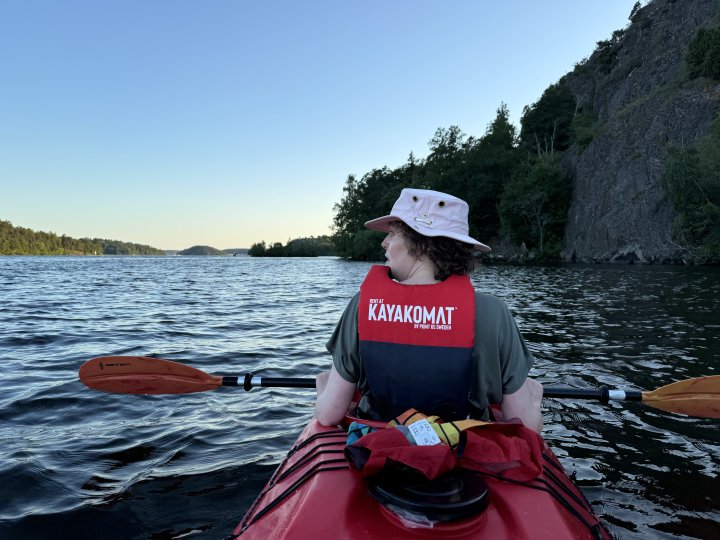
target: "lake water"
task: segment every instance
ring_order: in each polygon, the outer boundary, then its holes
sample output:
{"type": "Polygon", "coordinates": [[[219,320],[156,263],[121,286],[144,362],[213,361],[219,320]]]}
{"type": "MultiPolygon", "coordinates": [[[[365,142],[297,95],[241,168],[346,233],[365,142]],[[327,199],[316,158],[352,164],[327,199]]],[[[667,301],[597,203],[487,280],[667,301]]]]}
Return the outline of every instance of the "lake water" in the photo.
{"type": "MultiPolygon", "coordinates": [[[[149,355],[180,361],[214,374],[241,375],[251,370],[269,376],[309,377],[330,365],[324,346],[349,298],[355,293],[370,265],[333,259],[274,259],[190,257],[0,257],[0,538],[62,538],[145,539],[222,538],[229,534],[312,414],[314,390],[224,388],[211,392],[170,396],[115,395],[88,390],[76,378],[83,361],[103,355],[149,355]]],[[[543,384],[583,388],[601,385],[627,389],[652,389],[680,379],[720,373],[720,268],[585,266],[537,267],[485,266],[471,276],[477,289],[499,296],[510,306],[538,362],[532,372],[543,384]]],[[[662,412],[637,403],[608,404],[566,400],[544,400],[545,438],[617,538],[720,538],[720,420],[691,418],[662,412]]]]}

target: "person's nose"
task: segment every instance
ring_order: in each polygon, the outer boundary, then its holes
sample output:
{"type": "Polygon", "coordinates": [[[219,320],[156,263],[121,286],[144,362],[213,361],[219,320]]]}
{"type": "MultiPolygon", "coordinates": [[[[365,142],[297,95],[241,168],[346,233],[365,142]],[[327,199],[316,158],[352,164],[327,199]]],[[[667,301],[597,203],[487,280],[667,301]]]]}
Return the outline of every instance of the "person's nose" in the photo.
{"type": "Polygon", "coordinates": [[[384,249],[387,249],[388,245],[389,235],[388,233],[381,243],[381,247],[384,249]]]}

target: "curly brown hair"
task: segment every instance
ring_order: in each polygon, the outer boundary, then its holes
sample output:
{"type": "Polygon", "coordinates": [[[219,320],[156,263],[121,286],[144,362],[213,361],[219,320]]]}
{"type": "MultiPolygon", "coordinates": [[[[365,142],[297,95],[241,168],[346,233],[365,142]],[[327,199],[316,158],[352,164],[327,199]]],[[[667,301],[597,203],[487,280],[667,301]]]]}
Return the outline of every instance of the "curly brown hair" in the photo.
{"type": "Polygon", "coordinates": [[[415,257],[425,255],[433,262],[436,268],[435,279],[443,281],[453,274],[465,275],[470,273],[475,267],[474,249],[472,245],[446,237],[439,236],[435,237],[429,237],[420,234],[400,220],[390,222],[390,226],[395,226],[405,239],[409,254],[415,257]]]}

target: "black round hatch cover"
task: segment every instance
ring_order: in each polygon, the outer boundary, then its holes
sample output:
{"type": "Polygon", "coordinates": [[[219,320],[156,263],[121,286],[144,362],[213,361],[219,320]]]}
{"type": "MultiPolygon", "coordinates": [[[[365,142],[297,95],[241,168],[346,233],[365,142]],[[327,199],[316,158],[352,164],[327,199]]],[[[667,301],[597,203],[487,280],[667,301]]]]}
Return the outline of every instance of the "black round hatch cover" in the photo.
{"type": "Polygon", "coordinates": [[[381,472],[367,479],[370,492],[377,500],[386,505],[392,505],[432,521],[443,522],[454,521],[469,518],[482,512],[488,505],[488,487],[479,474],[465,469],[455,469],[431,481],[412,469],[397,467],[385,467],[381,472]]]}

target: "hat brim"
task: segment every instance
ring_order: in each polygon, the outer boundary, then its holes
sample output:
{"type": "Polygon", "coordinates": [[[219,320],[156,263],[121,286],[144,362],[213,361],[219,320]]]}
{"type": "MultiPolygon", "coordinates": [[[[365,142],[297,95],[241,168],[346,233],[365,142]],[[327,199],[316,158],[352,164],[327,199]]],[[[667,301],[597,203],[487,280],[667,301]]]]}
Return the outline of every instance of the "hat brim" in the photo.
{"type": "Polygon", "coordinates": [[[391,232],[391,228],[390,223],[394,221],[401,221],[405,223],[411,228],[424,236],[433,237],[445,237],[454,239],[471,245],[476,249],[483,252],[487,252],[492,251],[490,247],[480,242],[469,236],[451,232],[439,231],[416,224],[412,225],[401,218],[396,216],[388,215],[368,221],[364,225],[369,229],[382,232],[391,232]]]}

